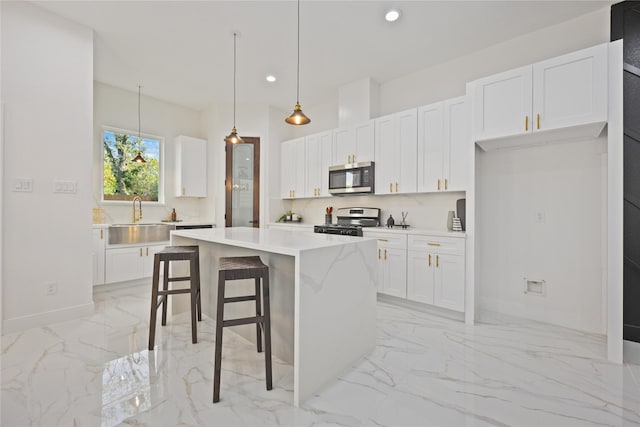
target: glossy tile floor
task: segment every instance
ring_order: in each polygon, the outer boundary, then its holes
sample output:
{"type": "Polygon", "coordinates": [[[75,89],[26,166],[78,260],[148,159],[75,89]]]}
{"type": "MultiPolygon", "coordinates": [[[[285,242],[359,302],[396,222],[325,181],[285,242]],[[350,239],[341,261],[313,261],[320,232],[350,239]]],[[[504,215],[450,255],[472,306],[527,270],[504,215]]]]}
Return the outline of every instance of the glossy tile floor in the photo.
{"type": "Polygon", "coordinates": [[[191,344],[188,316],[173,316],[166,327],[158,328],[156,351],[147,352],[149,292],[144,287],[97,293],[95,315],[79,321],[62,323],[2,337],[1,376],[1,426],[101,426],[124,425],[149,426],[255,426],[264,425],[311,426],[322,425],[497,426],[512,425],[535,426],[621,426],[640,425],[640,365],[614,365],[604,361],[605,341],[600,337],[519,319],[492,316],[472,328],[455,321],[382,303],[378,307],[378,343],[374,352],[300,408],[292,407],[292,368],[274,360],[274,391],[266,392],[264,382],[264,358],[254,351],[254,346],[229,330],[225,329],[221,402],[212,405],[213,348],[214,322],[208,318],[199,324],[199,344],[191,344]]]}

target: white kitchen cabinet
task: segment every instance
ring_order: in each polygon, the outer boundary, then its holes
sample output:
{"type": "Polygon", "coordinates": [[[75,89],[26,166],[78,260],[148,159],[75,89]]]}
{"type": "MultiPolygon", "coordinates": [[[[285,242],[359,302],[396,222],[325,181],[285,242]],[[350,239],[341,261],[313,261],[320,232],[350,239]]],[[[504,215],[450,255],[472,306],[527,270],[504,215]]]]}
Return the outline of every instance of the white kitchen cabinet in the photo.
{"type": "Polygon", "coordinates": [[[377,255],[378,292],[380,293],[402,298],[407,298],[407,236],[404,234],[376,233],[367,231],[365,236],[371,238],[376,238],[378,242],[377,255]]]}
{"type": "Polygon", "coordinates": [[[332,151],[332,132],[328,131],[321,133],[312,135],[305,137],[305,193],[306,197],[329,197],[328,186],[328,169],[333,164],[332,151]]]}
{"type": "Polygon", "coordinates": [[[105,283],[105,255],[107,236],[108,229],[104,228],[94,228],[92,231],[93,243],[92,247],[93,275],[93,281],[92,279],[93,286],[100,285],[105,283]]]}
{"type": "Polygon", "coordinates": [[[474,112],[473,136],[480,146],[486,149],[508,146],[508,143],[497,144],[481,143],[484,141],[573,127],[580,127],[586,131],[599,133],[607,119],[607,44],[601,44],[596,46],[484,78],[473,82],[474,112]]]}
{"type": "Polygon", "coordinates": [[[204,140],[186,136],[178,136],[175,140],[176,197],[207,197],[207,142],[204,140]]]}
{"type": "Polygon", "coordinates": [[[374,120],[370,120],[353,126],[333,130],[333,165],[371,161],[375,158],[374,142],[375,128],[374,120]]]}
{"type": "Polygon", "coordinates": [[[417,185],[417,191],[422,192],[447,191],[465,191],[467,183],[467,172],[469,165],[468,146],[473,143],[470,138],[470,116],[465,96],[425,106],[418,108],[417,185]]]}
{"type": "Polygon", "coordinates": [[[286,141],[281,144],[281,197],[284,199],[292,199],[305,197],[305,147],[304,138],[297,138],[297,139],[286,141]]]}
{"type": "Polygon", "coordinates": [[[157,245],[134,246],[121,248],[106,248],[105,267],[106,272],[105,279],[105,283],[113,283],[133,280],[151,277],[153,272],[153,262],[155,253],[161,250],[170,243],[168,242],[157,245]]]}
{"type": "Polygon", "coordinates": [[[447,309],[464,312],[465,271],[465,243],[463,238],[456,238],[422,235],[408,235],[407,299],[438,306],[447,309]]]}
{"type": "Polygon", "coordinates": [[[375,119],[375,154],[376,194],[416,193],[417,187],[417,172],[418,168],[416,156],[418,139],[417,134],[417,109],[412,109],[375,119]]]}

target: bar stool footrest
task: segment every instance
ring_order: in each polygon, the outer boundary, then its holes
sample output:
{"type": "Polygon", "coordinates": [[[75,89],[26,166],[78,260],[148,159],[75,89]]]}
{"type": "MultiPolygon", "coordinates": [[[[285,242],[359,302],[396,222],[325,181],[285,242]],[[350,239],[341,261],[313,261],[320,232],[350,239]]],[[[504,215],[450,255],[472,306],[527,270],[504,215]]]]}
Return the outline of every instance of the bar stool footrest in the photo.
{"type": "Polygon", "coordinates": [[[257,297],[256,295],[252,295],[250,296],[246,296],[230,297],[224,298],[224,303],[244,302],[247,301],[255,301],[257,297]]]}
{"type": "Polygon", "coordinates": [[[257,317],[242,318],[236,319],[223,320],[222,325],[223,327],[249,324],[260,323],[264,322],[265,317],[263,316],[259,316],[257,317]]]}

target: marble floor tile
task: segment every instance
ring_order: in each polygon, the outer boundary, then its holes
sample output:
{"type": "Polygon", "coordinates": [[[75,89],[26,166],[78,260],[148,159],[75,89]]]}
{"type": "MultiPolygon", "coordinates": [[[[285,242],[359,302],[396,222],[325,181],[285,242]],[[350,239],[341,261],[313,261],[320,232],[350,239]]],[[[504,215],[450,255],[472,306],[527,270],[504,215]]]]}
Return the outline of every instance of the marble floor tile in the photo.
{"type": "Polygon", "coordinates": [[[198,325],[198,343],[192,345],[188,313],[171,317],[165,327],[158,326],[155,351],[147,351],[149,292],[145,286],[96,292],[94,314],[87,318],[52,325],[2,337],[0,384],[1,426],[315,426],[640,426],[640,365],[617,365],[605,361],[606,343],[603,337],[516,318],[484,313],[476,327],[386,303],[378,302],[377,345],[374,351],[298,408],[292,407],[293,368],[274,357],[273,366],[274,389],[267,392],[264,380],[264,356],[256,352],[253,345],[229,329],[225,329],[220,403],[212,404],[214,321],[205,317],[198,325]]]}

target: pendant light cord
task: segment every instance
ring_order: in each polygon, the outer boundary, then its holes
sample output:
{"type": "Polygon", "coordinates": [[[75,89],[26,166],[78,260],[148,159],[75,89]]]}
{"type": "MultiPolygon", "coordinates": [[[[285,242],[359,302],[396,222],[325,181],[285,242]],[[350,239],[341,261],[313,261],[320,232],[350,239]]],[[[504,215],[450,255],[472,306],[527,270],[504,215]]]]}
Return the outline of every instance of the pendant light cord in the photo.
{"type": "Polygon", "coordinates": [[[141,90],[141,86],[139,83],[138,88],[138,112],[138,137],[140,141],[141,118],[140,107],[140,100],[141,94],[140,96],[141,90]]]}
{"type": "Polygon", "coordinates": [[[299,102],[299,85],[300,63],[300,42],[299,44],[300,38],[300,0],[298,0],[297,5],[298,6],[297,11],[297,88],[296,103],[298,106],[299,102]]]}
{"type": "Polygon", "coordinates": [[[233,96],[234,100],[233,115],[233,126],[235,130],[236,120],[236,38],[237,34],[238,33],[234,32],[234,61],[233,82],[233,96]]]}

